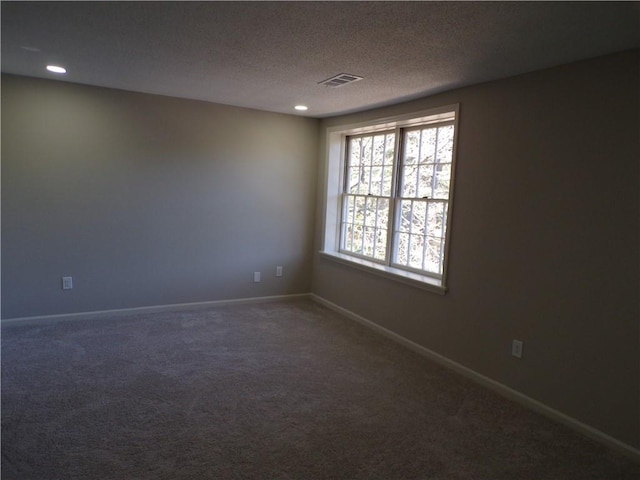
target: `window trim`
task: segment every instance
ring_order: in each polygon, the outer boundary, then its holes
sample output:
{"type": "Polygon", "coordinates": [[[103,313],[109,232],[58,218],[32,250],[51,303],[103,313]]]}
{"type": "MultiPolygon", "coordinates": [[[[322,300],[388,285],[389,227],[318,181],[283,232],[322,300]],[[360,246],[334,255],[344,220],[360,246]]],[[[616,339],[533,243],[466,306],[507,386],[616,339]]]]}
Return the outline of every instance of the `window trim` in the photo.
{"type": "Polygon", "coordinates": [[[460,104],[453,104],[426,110],[350,124],[328,127],[326,131],[325,162],[324,166],[322,231],[321,258],[329,260],[406,284],[440,294],[447,293],[447,278],[452,232],[451,228],[453,208],[460,104]],[[403,129],[441,123],[449,121],[454,125],[454,133],[452,159],[451,184],[448,201],[448,212],[446,225],[447,233],[445,238],[443,272],[441,278],[389,265],[353,255],[342,253],[340,249],[340,237],[343,187],[346,173],[346,146],[347,136],[351,136],[388,130],[403,129]]]}

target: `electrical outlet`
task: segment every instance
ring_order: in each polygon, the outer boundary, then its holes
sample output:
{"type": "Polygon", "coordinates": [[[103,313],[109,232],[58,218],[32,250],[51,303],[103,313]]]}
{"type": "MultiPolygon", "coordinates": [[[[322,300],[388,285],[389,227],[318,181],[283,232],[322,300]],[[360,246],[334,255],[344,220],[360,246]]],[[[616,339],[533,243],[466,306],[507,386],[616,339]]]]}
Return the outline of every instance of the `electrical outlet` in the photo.
{"type": "Polygon", "coordinates": [[[62,277],[62,289],[65,290],[69,290],[73,289],[73,281],[72,277],[68,276],[70,277],[62,277]]]}
{"type": "Polygon", "coordinates": [[[520,358],[522,357],[523,349],[523,342],[519,340],[514,339],[512,342],[512,347],[511,352],[512,356],[517,357],[515,358],[520,358]]]}
{"type": "Polygon", "coordinates": [[[254,272],[254,283],[259,283],[261,280],[261,276],[260,272],[254,272]]]}
{"type": "Polygon", "coordinates": [[[282,277],[283,273],[283,267],[281,266],[277,266],[276,269],[276,277],[282,277]]]}

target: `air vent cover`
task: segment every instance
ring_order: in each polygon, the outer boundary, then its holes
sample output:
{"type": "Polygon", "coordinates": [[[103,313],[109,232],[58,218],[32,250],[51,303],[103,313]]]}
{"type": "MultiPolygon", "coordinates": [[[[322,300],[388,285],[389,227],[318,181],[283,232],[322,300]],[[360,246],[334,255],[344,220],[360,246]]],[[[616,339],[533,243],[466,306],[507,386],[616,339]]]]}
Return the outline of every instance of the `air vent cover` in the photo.
{"type": "Polygon", "coordinates": [[[364,78],[353,74],[341,73],[318,83],[326,86],[335,88],[358,81],[364,78]]]}

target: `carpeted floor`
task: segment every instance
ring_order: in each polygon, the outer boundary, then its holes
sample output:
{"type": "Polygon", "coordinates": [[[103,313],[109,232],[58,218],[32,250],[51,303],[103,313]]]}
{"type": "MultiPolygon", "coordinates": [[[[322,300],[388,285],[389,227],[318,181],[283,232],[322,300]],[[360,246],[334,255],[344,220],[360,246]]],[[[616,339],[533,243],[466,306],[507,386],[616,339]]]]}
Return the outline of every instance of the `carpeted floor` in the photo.
{"type": "Polygon", "coordinates": [[[57,480],[84,479],[349,479],[598,480],[640,479],[640,466],[588,439],[523,408],[308,300],[252,305],[239,305],[170,313],[126,315],[100,320],[75,320],[32,326],[7,326],[2,330],[2,479],[57,480]]]}

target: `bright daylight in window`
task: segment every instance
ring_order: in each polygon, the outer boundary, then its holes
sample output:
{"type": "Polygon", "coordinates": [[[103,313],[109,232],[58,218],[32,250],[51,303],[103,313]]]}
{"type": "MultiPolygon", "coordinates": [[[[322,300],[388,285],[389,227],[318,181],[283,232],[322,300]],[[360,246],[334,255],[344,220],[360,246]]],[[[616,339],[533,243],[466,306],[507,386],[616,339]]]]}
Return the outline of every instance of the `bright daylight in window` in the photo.
{"type": "MultiPolygon", "coordinates": [[[[448,248],[449,219],[454,167],[456,107],[453,111],[382,123],[333,133],[333,142],[338,139],[336,134],[340,133],[340,157],[334,147],[333,159],[330,152],[329,168],[342,168],[335,199],[338,210],[335,220],[335,244],[325,240],[325,253],[382,272],[443,288],[448,248]]],[[[326,233],[330,233],[332,225],[327,224],[326,233]]],[[[328,200],[332,186],[328,185],[328,200]]],[[[332,215],[325,217],[330,223],[332,215]]],[[[326,207],[331,208],[329,200],[326,207]]]]}

